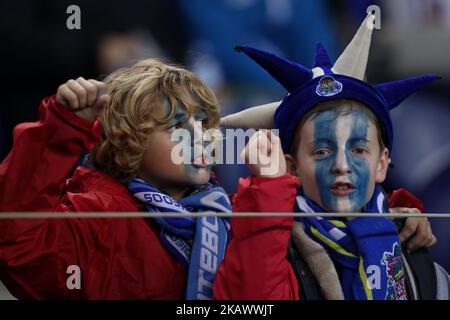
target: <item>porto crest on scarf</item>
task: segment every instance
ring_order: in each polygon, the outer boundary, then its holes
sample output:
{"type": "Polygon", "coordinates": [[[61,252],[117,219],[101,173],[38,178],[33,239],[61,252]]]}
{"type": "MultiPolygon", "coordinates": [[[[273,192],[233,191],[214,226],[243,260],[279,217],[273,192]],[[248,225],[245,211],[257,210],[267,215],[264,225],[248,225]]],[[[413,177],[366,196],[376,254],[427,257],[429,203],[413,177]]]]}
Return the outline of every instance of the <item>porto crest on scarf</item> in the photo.
{"type": "Polygon", "coordinates": [[[382,265],[385,265],[386,269],[386,274],[388,279],[388,283],[387,285],[388,289],[387,294],[385,300],[407,300],[407,295],[405,281],[404,269],[402,260],[401,255],[402,254],[400,245],[396,242],[393,246],[392,251],[384,252],[381,262],[382,265]]]}

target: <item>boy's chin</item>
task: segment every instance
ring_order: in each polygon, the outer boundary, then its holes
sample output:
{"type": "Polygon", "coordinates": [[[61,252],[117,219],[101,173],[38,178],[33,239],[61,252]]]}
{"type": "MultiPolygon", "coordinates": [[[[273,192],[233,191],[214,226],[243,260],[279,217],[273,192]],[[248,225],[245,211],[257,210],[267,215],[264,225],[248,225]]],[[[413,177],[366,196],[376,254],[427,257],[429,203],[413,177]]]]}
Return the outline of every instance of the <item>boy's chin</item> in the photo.
{"type": "Polygon", "coordinates": [[[355,203],[353,203],[348,199],[338,199],[332,203],[328,203],[328,204],[324,203],[324,206],[321,207],[325,209],[325,211],[332,213],[353,213],[360,212],[362,207],[355,203]]]}
{"type": "Polygon", "coordinates": [[[201,185],[205,184],[209,181],[211,174],[211,169],[209,168],[200,168],[202,169],[198,169],[198,170],[194,176],[192,176],[191,181],[192,185],[201,185]]]}
{"type": "Polygon", "coordinates": [[[327,209],[328,212],[337,213],[356,213],[361,212],[362,209],[357,207],[349,206],[341,206],[335,207],[334,205],[331,209],[327,209]]]}

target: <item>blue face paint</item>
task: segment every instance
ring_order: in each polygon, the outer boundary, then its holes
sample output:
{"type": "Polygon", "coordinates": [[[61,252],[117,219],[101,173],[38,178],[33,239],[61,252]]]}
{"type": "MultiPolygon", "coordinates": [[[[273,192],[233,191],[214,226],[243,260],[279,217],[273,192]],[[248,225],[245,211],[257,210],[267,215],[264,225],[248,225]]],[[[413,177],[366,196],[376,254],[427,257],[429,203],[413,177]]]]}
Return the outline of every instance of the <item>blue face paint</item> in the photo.
{"type": "MultiPolygon", "coordinates": [[[[189,131],[190,140],[183,141],[184,146],[184,150],[190,150],[190,163],[184,163],[184,174],[190,179],[195,180],[200,171],[203,171],[209,175],[212,168],[212,164],[206,165],[200,161],[200,163],[194,163],[196,156],[201,158],[206,141],[200,140],[200,144],[196,139],[202,139],[201,135],[205,128],[203,123],[207,118],[207,114],[205,110],[198,108],[197,109],[192,116],[188,115],[186,109],[180,106],[177,106],[176,113],[167,126],[167,128],[174,129],[183,129],[189,131]]],[[[209,163],[210,163],[209,159],[203,159],[209,163]]]]}
{"type": "Polygon", "coordinates": [[[187,119],[186,111],[185,109],[178,106],[176,110],[176,112],[174,116],[172,117],[167,125],[167,128],[170,128],[175,127],[179,125],[182,125],[187,119]]]}
{"type": "Polygon", "coordinates": [[[327,150],[315,160],[315,176],[321,202],[323,209],[331,212],[348,211],[357,212],[361,210],[369,199],[368,191],[370,183],[370,168],[368,160],[359,153],[367,148],[369,120],[366,114],[359,110],[354,110],[346,116],[339,115],[333,109],[317,115],[314,120],[314,142],[315,150],[327,150]],[[338,182],[342,182],[339,186],[338,182]]]}

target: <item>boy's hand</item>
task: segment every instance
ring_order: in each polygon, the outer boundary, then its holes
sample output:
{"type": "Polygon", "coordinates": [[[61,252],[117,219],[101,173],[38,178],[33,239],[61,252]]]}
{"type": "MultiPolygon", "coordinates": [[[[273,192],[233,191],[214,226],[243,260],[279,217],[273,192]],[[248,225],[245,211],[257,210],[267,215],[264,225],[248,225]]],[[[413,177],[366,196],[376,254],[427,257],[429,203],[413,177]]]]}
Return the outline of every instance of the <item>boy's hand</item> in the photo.
{"type": "MultiPolygon", "coordinates": [[[[416,217],[408,217],[405,222],[405,224],[399,234],[400,240],[402,242],[406,242],[408,250],[414,251],[423,247],[429,247],[435,245],[437,241],[436,237],[433,235],[429,221],[426,217],[414,218],[416,217]]],[[[390,208],[391,213],[420,213],[419,209],[413,208],[390,208]]]]}
{"type": "Polygon", "coordinates": [[[274,134],[269,130],[258,130],[251,138],[241,153],[241,157],[245,162],[254,176],[261,176],[274,178],[282,176],[286,174],[287,168],[279,137],[274,134]]]}
{"type": "Polygon", "coordinates": [[[107,88],[105,83],[92,79],[86,80],[82,77],[80,77],[75,80],[72,79],[63,84],[57,89],[56,100],[70,109],[80,118],[90,121],[94,120],[105,105],[109,102],[110,98],[106,93],[107,88]]]}

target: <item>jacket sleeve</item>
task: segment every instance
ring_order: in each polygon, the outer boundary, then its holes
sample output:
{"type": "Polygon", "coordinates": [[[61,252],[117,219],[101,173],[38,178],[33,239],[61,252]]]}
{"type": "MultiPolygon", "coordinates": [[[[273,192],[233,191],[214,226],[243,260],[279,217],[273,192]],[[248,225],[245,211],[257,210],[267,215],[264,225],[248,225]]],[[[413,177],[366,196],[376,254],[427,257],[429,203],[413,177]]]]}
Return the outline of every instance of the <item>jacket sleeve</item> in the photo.
{"type": "MultiPolygon", "coordinates": [[[[214,299],[299,299],[299,286],[294,272],[287,258],[288,242],[292,231],[293,217],[273,217],[232,218],[232,238],[226,252],[225,258],[219,268],[214,284],[214,299]]],[[[287,175],[276,179],[251,177],[240,180],[237,194],[232,195],[233,212],[292,212],[299,182],[292,176],[287,175]]],[[[395,192],[390,198],[391,205],[422,208],[421,202],[403,189],[395,192]]]]}
{"type": "Polygon", "coordinates": [[[424,212],[425,211],[424,206],[422,201],[416,197],[411,193],[405,189],[401,188],[401,189],[394,190],[393,192],[389,194],[389,204],[390,208],[396,207],[417,208],[420,212],[424,212]]]}
{"type": "MultiPolygon", "coordinates": [[[[65,181],[70,175],[83,150],[92,148],[97,142],[97,135],[94,129],[94,125],[79,118],[69,110],[55,101],[55,96],[43,100],[40,106],[40,118],[37,122],[20,124],[14,130],[14,142],[12,150],[0,166],[0,211],[73,211],[72,207],[59,203],[63,196],[65,181]]],[[[67,275],[66,271],[69,265],[86,266],[89,250],[93,245],[94,238],[98,232],[101,222],[94,219],[63,219],[0,219],[0,277],[14,296],[21,298],[56,298],[73,297],[78,294],[77,290],[69,291],[66,285],[67,275]]],[[[96,210],[96,200],[82,199],[86,206],[90,200],[92,211],[96,210]]]]}
{"type": "Polygon", "coordinates": [[[269,212],[268,217],[232,217],[232,237],[224,259],[218,271],[214,284],[214,299],[298,299],[298,284],[293,270],[287,258],[288,243],[291,236],[293,221],[293,217],[272,216],[274,212],[292,212],[298,183],[294,177],[287,175],[277,178],[250,177],[240,180],[237,193],[233,198],[233,212],[269,212]]]}
{"type": "MultiPolygon", "coordinates": [[[[88,285],[88,277],[92,256],[97,249],[99,235],[110,228],[110,219],[100,218],[63,218],[53,219],[46,218],[42,219],[9,219],[1,220],[0,241],[0,277],[14,296],[20,299],[85,299],[88,294],[96,295],[88,285]],[[79,283],[80,287],[72,287],[79,283]]],[[[68,212],[77,211],[75,205],[78,203],[84,207],[88,207],[93,211],[101,211],[100,202],[91,197],[81,195],[71,201],[63,201],[54,209],[60,212],[68,212]]]]}
{"type": "Polygon", "coordinates": [[[95,129],[97,126],[80,118],[56,101],[54,95],[43,100],[39,108],[40,117],[39,121],[31,123],[22,123],[15,127],[13,134],[13,148],[0,166],[0,211],[52,211],[62,195],[65,181],[72,172],[83,151],[93,148],[98,141],[98,134],[95,129]]]}

